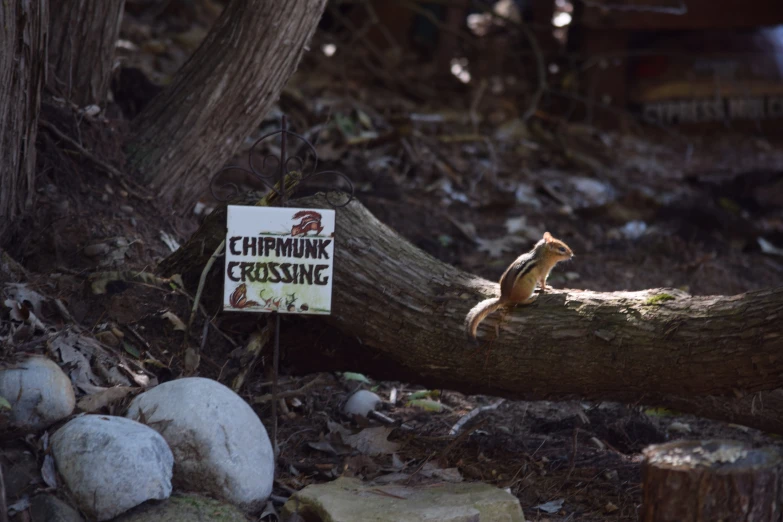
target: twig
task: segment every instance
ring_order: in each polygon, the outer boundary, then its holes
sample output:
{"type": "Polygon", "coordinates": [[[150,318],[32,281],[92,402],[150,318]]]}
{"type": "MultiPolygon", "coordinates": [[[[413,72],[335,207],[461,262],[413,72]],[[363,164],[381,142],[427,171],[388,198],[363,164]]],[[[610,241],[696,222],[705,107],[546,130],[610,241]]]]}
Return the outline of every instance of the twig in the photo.
{"type": "Polygon", "coordinates": [[[219,257],[223,250],[225,245],[225,239],[218,246],[208,260],[201,274],[198,287],[196,293],[187,326],[184,333],[183,340],[183,347],[187,344],[190,329],[192,326],[196,313],[198,309],[200,300],[205,284],[207,275],[218,256],[219,257]]]}
{"type": "Polygon", "coordinates": [[[452,440],[442,452],[440,458],[445,459],[451,451],[463,441],[469,437],[473,432],[487,424],[488,420],[486,417],[472,426],[468,429],[464,431],[457,437],[452,440]]]}
{"type": "Polygon", "coordinates": [[[148,201],[154,199],[154,196],[148,196],[140,194],[136,191],[128,186],[121,171],[97,157],[73,139],[61,131],[56,126],[45,120],[39,118],[39,125],[48,130],[77,150],[82,156],[89,160],[102,169],[108,174],[111,179],[116,178],[125,190],[130,194],[139,199],[148,201]]]}
{"type": "Polygon", "coordinates": [[[578,436],[579,428],[575,426],[573,436],[573,448],[569,470],[565,479],[564,484],[568,482],[574,470],[577,452],[578,436]]]}
{"type": "Polygon", "coordinates": [[[430,460],[434,455],[434,453],[431,453],[425,460],[408,478],[403,484],[408,485],[415,475],[417,475],[430,460]]]}
{"type": "Polygon", "coordinates": [[[73,147],[85,157],[100,167],[112,177],[122,178],[123,174],[118,169],[100,159],[94,155],[77,142],[68,136],[48,121],[40,119],[39,124],[73,147]]]}
{"type": "Polygon", "coordinates": [[[211,321],[212,320],[206,320],[205,319],[204,324],[202,331],[202,338],[199,351],[203,352],[205,347],[208,335],[208,329],[210,325],[211,321]]]}
{"type": "Polygon", "coordinates": [[[232,381],[232,388],[237,394],[244,384],[246,378],[254,368],[261,353],[262,348],[269,342],[271,332],[271,328],[267,325],[259,331],[257,330],[251,334],[244,354],[252,353],[252,357],[250,361],[241,365],[242,367],[236,378],[232,381]]]}
{"type": "Polygon", "coordinates": [[[462,427],[469,421],[481,413],[485,411],[496,409],[498,407],[504,402],[504,399],[499,399],[492,404],[473,409],[472,411],[460,418],[457,423],[454,424],[449,433],[450,436],[454,436],[458,434],[462,427]]]}
{"type": "Polygon", "coordinates": [[[322,376],[320,375],[298,389],[284,392],[279,392],[276,394],[271,393],[262,395],[254,398],[253,401],[254,404],[262,404],[270,401],[274,398],[279,399],[303,395],[304,393],[315,385],[323,382],[322,376]]]}

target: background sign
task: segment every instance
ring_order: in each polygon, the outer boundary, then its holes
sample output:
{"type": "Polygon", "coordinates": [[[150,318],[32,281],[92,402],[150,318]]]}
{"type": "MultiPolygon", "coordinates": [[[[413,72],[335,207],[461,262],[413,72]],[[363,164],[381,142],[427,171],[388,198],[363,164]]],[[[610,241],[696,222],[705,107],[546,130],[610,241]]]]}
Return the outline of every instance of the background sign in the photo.
{"type": "Polygon", "coordinates": [[[226,262],[224,276],[224,309],[228,311],[271,312],[306,314],[329,314],[331,310],[335,214],[334,210],[258,207],[250,206],[228,206],[226,248],[226,262]]]}

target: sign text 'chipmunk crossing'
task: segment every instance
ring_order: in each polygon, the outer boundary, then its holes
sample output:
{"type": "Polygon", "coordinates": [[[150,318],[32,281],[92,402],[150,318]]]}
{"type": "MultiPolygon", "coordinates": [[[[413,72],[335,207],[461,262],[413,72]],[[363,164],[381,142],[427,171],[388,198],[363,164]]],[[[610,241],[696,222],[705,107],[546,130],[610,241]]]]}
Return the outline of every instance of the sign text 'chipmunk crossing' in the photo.
{"type": "Polygon", "coordinates": [[[224,310],[235,311],[329,314],[331,307],[335,215],[334,210],[277,208],[244,206],[229,206],[227,221],[224,310]]]}

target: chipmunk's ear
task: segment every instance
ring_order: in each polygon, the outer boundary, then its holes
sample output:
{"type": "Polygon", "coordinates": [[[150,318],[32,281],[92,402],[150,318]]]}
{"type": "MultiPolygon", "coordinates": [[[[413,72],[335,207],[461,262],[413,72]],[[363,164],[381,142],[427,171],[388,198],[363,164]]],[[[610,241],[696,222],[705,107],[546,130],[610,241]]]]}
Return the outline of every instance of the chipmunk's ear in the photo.
{"type": "Polygon", "coordinates": [[[546,242],[550,242],[555,240],[549,232],[545,232],[543,236],[543,238],[546,242]]]}

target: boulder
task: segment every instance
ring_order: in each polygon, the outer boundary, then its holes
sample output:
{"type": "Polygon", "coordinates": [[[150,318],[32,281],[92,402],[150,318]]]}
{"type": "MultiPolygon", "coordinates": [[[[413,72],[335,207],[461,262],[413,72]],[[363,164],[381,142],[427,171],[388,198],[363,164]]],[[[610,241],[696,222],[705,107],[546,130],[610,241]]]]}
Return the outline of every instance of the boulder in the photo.
{"type": "Polygon", "coordinates": [[[99,521],[108,520],[148,500],[168,498],[172,490],[173,455],[166,442],[158,432],[140,423],[121,417],[98,415],[83,415],[68,422],[52,436],[52,452],[57,468],[65,483],[82,512],[99,521]]]}
{"type": "Polygon", "coordinates": [[[138,396],[132,401],[126,414],[128,418],[142,420],[161,433],[171,448],[175,458],[174,483],[178,489],[201,492],[226,500],[250,511],[261,508],[271,492],[274,476],[274,460],[272,447],[265,428],[252,408],[240,397],[229,388],[213,380],[204,378],[184,378],[164,383],[138,396]]]}

